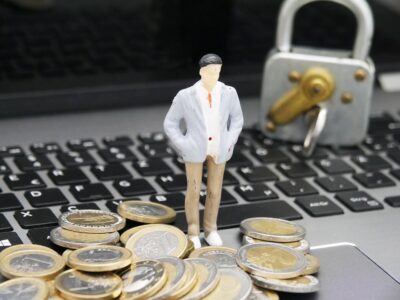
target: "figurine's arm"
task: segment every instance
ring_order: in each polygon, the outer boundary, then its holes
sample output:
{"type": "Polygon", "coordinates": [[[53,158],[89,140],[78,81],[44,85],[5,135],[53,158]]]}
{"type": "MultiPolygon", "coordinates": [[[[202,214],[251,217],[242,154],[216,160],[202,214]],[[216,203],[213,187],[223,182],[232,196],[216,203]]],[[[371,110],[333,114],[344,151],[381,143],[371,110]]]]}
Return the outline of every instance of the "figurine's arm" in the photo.
{"type": "Polygon", "coordinates": [[[231,120],[229,132],[230,137],[231,147],[237,142],[239,136],[242,129],[244,120],[243,119],[243,115],[238,95],[235,89],[233,92],[234,96],[233,97],[233,101],[230,114],[231,120]]]}
{"type": "Polygon", "coordinates": [[[181,102],[179,93],[174,99],[170,108],[165,118],[164,123],[164,130],[166,134],[172,143],[179,148],[180,142],[184,135],[181,131],[179,126],[181,120],[184,116],[181,102]]]}

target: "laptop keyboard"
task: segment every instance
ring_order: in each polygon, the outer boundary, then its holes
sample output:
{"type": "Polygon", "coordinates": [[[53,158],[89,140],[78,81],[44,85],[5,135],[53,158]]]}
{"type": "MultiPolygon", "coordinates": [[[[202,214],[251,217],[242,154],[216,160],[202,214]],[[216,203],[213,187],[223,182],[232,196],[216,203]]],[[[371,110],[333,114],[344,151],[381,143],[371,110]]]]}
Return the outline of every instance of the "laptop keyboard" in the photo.
{"type": "MultiPolygon", "coordinates": [[[[183,230],[187,227],[184,211],[184,201],[186,186],[184,163],[172,149],[163,133],[156,132],[131,136],[105,137],[101,139],[85,138],[67,141],[62,143],[55,141],[41,142],[26,146],[14,145],[0,147],[0,172],[1,176],[0,209],[0,249],[22,242],[19,235],[26,234],[32,243],[37,243],[57,248],[48,241],[47,236],[50,230],[57,225],[58,213],[78,209],[105,209],[115,211],[121,201],[134,198],[163,203],[177,210],[175,225],[183,230]]],[[[400,193],[389,195],[384,199],[375,199],[368,191],[399,185],[400,170],[397,166],[400,162],[400,123],[387,113],[371,118],[368,137],[361,146],[340,148],[319,147],[310,159],[303,157],[300,145],[288,144],[270,139],[254,128],[245,128],[239,139],[232,159],[228,162],[224,178],[219,221],[219,228],[237,227],[242,219],[257,216],[276,217],[292,220],[301,219],[306,214],[314,218],[338,215],[360,213],[373,210],[393,209],[400,206],[400,193]]],[[[200,213],[203,214],[207,173],[204,169],[200,213]]]]}

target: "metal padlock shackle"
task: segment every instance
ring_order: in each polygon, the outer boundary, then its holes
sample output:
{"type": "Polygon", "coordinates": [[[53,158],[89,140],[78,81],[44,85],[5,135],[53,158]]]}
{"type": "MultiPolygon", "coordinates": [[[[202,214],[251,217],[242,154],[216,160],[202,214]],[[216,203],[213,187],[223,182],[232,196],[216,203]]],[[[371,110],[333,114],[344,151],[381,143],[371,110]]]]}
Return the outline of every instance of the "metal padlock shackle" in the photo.
{"type": "Polygon", "coordinates": [[[356,38],[353,49],[353,58],[363,60],[367,59],[370,47],[374,29],[374,23],[372,14],[369,5],[363,0],[285,0],[280,9],[278,20],[276,42],[276,47],[279,51],[288,52],[291,50],[291,43],[293,31],[293,25],[294,17],[298,10],[303,6],[310,3],[322,1],[327,1],[343,5],[353,12],[357,20],[357,31],[356,38]]]}

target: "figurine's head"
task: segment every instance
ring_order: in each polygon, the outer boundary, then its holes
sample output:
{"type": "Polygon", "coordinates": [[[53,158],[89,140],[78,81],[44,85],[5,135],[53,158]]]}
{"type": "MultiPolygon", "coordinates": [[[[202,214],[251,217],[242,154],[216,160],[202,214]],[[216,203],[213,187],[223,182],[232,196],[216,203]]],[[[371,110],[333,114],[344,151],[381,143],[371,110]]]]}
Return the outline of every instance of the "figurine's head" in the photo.
{"type": "Polygon", "coordinates": [[[206,87],[206,88],[211,89],[214,87],[217,82],[218,81],[222,65],[222,60],[218,55],[214,54],[206,54],[199,60],[200,69],[199,73],[201,77],[201,80],[206,87]]]}

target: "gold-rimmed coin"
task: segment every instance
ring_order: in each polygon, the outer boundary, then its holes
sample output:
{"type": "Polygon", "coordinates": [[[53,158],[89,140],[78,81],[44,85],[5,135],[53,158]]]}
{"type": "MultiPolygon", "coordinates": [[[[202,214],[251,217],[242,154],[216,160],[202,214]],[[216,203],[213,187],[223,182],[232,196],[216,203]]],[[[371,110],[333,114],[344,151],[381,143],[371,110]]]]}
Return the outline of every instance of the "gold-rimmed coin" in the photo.
{"type": "Polygon", "coordinates": [[[122,278],[123,282],[123,286],[122,293],[120,297],[121,300],[130,300],[147,299],[157,293],[162,287],[165,283],[167,279],[167,275],[164,267],[162,263],[158,261],[154,260],[143,260],[132,264],[130,268],[120,273],[120,277],[122,278]]]}
{"type": "Polygon", "coordinates": [[[134,261],[145,259],[153,259],[167,255],[182,258],[187,250],[188,241],[184,233],[176,227],[164,224],[154,224],[154,225],[144,228],[132,235],[127,242],[125,247],[131,251],[132,251],[134,261]]]}
{"type": "Polygon", "coordinates": [[[263,289],[258,288],[257,286],[253,285],[253,287],[252,291],[250,295],[246,300],[279,300],[279,298],[278,294],[274,291],[263,289]]]}
{"type": "Polygon", "coordinates": [[[182,287],[176,289],[176,291],[171,295],[171,299],[179,299],[183,296],[187,294],[194,286],[196,283],[198,279],[198,275],[194,266],[190,261],[184,260],[185,268],[185,273],[184,275],[185,281],[182,287]]]}
{"type": "Polygon", "coordinates": [[[237,264],[244,270],[254,275],[262,276],[270,278],[290,278],[298,276],[302,274],[306,267],[306,260],[304,256],[301,252],[292,249],[288,247],[272,243],[259,243],[255,244],[249,244],[241,247],[237,252],[236,259],[237,264]]]}
{"type": "MultiPolygon", "coordinates": [[[[300,251],[305,254],[309,253],[310,247],[310,245],[308,241],[304,239],[303,239],[299,241],[292,242],[278,243],[280,244],[294,249],[300,251]]],[[[252,244],[265,242],[265,241],[258,239],[256,239],[246,235],[243,235],[242,240],[242,245],[252,244]]]]}
{"type": "Polygon", "coordinates": [[[71,252],[68,256],[68,264],[70,267],[80,271],[91,272],[105,272],[118,270],[126,267],[130,265],[132,261],[132,253],[128,249],[116,246],[106,245],[102,245],[98,246],[91,246],[79,249],[71,252]]]}
{"type": "Polygon", "coordinates": [[[90,300],[88,299],[105,300],[114,299],[120,295],[122,288],[122,280],[116,275],[112,273],[88,273],[82,272],[72,269],[70,269],[58,275],[55,279],[55,286],[57,290],[63,298],[75,300],[77,299],[81,299],[90,300]]]}
{"type": "Polygon", "coordinates": [[[266,278],[258,276],[252,276],[253,282],[258,286],[272,290],[285,292],[292,293],[310,293],[315,292],[319,290],[319,282],[317,278],[311,275],[301,276],[293,278],[287,279],[282,279],[266,278]]]}
{"type": "Polygon", "coordinates": [[[184,261],[192,263],[198,275],[197,283],[194,286],[182,299],[187,300],[192,300],[201,299],[209,294],[218,284],[220,277],[217,265],[212,261],[202,258],[189,258],[184,261]]]}
{"type": "Polygon", "coordinates": [[[240,225],[240,229],[242,233],[248,236],[265,241],[274,242],[293,242],[298,241],[304,238],[305,234],[305,228],[293,222],[288,221],[280,219],[272,218],[258,217],[256,218],[249,218],[242,221],[240,225]]]}
{"type": "Polygon", "coordinates": [[[48,251],[40,250],[27,250],[25,251],[18,251],[4,256],[1,261],[0,271],[3,276],[7,278],[24,277],[34,277],[49,280],[53,278],[62,271],[65,265],[63,258],[59,255],[48,251]]]}
{"type": "Polygon", "coordinates": [[[127,242],[132,235],[142,229],[153,225],[146,224],[148,225],[142,225],[136,226],[125,231],[121,234],[120,239],[121,243],[125,245],[126,245],[127,242]]]}
{"type": "Polygon", "coordinates": [[[130,200],[121,202],[118,207],[118,213],[125,218],[134,221],[144,223],[152,223],[150,224],[159,223],[170,223],[174,221],[176,217],[176,213],[175,210],[165,205],[158,203],[151,202],[139,200],[130,200]]]}
{"type": "Polygon", "coordinates": [[[312,255],[308,254],[305,256],[307,262],[307,266],[305,270],[303,271],[302,275],[309,275],[314,274],[318,272],[320,267],[320,263],[318,258],[312,255]]]}
{"type": "Polygon", "coordinates": [[[69,256],[73,251],[69,249],[67,249],[62,253],[62,257],[64,260],[65,264],[69,267],[70,267],[68,264],[68,258],[69,256]]]}
{"type": "Polygon", "coordinates": [[[28,300],[43,300],[48,298],[49,293],[49,289],[46,282],[43,280],[38,278],[24,277],[19,278],[15,278],[4,282],[0,284],[0,298],[3,300],[19,300],[23,299],[28,300]]]}
{"type": "Polygon", "coordinates": [[[93,234],[86,233],[82,233],[64,229],[60,227],[57,227],[50,231],[50,238],[53,243],[62,247],[72,249],[77,249],[89,246],[98,245],[114,244],[118,242],[119,238],[119,232],[105,233],[91,233],[93,234]]]}
{"type": "Polygon", "coordinates": [[[187,239],[188,243],[188,245],[185,253],[183,257],[181,258],[185,258],[189,257],[192,252],[193,251],[195,250],[194,245],[195,244],[191,241],[193,240],[187,239]]]}
{"type": "Polygon", "coordinates": [[[191,253],[189,257],[192,258],[198,257],[205,258],[211,260],[215,262],[219,268],[228,268],[237,267],[235,258],[237,250],[233,248],[226,247],[220,246],[207,246],[200,248],[196,249],[191,253]]]}
{"type": "Polygon", "coordinates": [[[59,218],[59,224],[62,228],[73,231],[77,232],[88,233],[102,233],[115,232],[124,228],[125,224],[125,219],[116,213],[98,210],[73,210],[75,211],[64,212],[59,218]]]}
{"type": "Polygon", "coordinates": [[[0,254],[0,262],[2,258],[9,254],[14,253],[18,251],[37,250],[49,251],[55,254],[59,254],[58,253],[50,248],[41,245],[33,244],[18,244],[20,245],[15,245],[7,248],[1,251],[0,254]]]}

